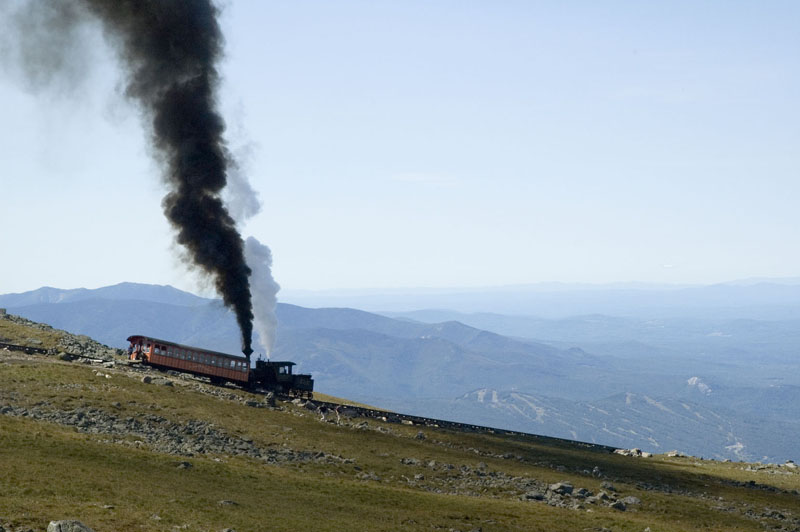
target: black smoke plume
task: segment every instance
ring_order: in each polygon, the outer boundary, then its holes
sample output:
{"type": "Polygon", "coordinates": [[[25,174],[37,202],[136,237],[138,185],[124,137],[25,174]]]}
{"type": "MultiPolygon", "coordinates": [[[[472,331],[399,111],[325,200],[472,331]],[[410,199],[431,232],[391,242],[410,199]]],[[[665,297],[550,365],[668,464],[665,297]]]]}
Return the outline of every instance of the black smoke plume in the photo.
{"type": "Polygon", "coordinates": [[[107,39],[115,49],[125,73],[125,95],[138,104],[151,135],[151,143],[162,167],[169,191],[163,201],[164,212],[177,231],[177,241],[185,247],[192,262],[211,277],[225,304],[234,311],[241,331],[243,352],[249,357],[252,352],[253,315],[249,279],[251,271],[245,262],[244,243],[220,196],[233,163],[223,138],[225,124],[217,109],[217,95],[220,77],[216,66],[222,55],[223,37],[218,22],[218,9],[211,0],[22,0],[15,3],[19,10],[9,19],[26,30],[19,29],[23,58],[35,58],[23,66],[34,80],[51,80],[54,68],[64,70],[81,59],[70,55],[65,42],[73,42],[81,25],[95,17],[100,21],[107,39]]]}
{"type": "Polygon", "coordinates": [[[245,262],[243,241],[220,196],[231,161],[223,137],[225,124],[217,109],[216,97],[220,79],[216,66],[222,54],[223,37],[217,21],[218,9],[208,0],[79,0],[102,21],[107,38],[116,45],[127,75],[126,95],[137,101],[152,124],[152,143],[165,165],[165,178],[172,189],[163,200],[164,213],[177,230],[177,241],[185,247],[195,264],[211,275],[225,304],[235,312],[242,336],[242,350],[248,357],[252,353],[251,344],[253,315],[249,283],[250,270],[245,262]]]}

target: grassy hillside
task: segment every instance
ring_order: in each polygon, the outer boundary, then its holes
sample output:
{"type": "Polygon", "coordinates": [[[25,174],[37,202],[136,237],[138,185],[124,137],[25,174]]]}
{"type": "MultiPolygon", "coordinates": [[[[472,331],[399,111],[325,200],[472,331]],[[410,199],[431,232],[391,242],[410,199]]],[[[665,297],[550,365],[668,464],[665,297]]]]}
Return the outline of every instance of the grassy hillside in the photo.
{"type": "MultiPolygon", "coordinates": [[[[97,531],[275,531],[320,530],[599,531],[770,530],[800,529],[800,474],[792,467],[716,462],[691,458],[634,458],[597,452],[569,444],[547,445],[529,438],[455,432],[437,428],[399,425],[355,418],[322,416],[305,405],[279,402],[272,408],[261,397],[230,388],[216,388],[192,379],[146,371],[118,362],[91,364],[0,349],[0,528],[43,531],[51,519],[79,519],[97,531]],[[575,488],[570,495],[547,486],[566,481],[575,488]]],[[[82,344],[65,333],[0,317],[0,335],[15,343],[29,342],[80,349],[82,344]]]]}

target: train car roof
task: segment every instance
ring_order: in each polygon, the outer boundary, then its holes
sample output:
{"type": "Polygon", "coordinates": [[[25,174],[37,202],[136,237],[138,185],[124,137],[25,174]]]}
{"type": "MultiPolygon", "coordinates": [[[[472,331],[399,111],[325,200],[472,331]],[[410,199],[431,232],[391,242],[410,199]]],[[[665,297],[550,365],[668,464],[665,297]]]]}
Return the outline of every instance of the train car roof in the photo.
{"type": "Polygon", "coordinates": [[[155,338],[145,335],[132,335],[127,338],[127,341],[132,341],[131,338],[138,337],[145,338],[152,342],[166,344],[185,349],[196,351],[202,351],[202,352],[239,360],[246,360],[245,357],[215,351],[204,348],[192,346],[155,338]]]}

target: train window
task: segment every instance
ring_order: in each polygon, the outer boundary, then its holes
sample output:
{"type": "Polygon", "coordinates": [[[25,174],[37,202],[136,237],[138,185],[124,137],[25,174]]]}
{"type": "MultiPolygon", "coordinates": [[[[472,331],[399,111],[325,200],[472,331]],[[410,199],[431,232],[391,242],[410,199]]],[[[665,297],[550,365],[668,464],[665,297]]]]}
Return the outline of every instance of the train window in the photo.
{"type": "Polygon", "coordinates": [[[231,368],[235,368],[236,366],[236,361],[232,360],[230,362],[230,366],[231,368]]]}

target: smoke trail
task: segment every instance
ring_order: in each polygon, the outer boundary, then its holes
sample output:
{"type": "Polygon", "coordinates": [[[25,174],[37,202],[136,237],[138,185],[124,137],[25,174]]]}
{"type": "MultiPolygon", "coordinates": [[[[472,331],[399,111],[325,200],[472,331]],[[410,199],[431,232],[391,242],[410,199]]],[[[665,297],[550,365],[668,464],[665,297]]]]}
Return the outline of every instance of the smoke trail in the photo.
{"type": "Polygon", "coordinates": [[[152,125],[152,142],[165,166],[165,178],[172,188],[163,201],[164,212],[177,230],[177,241],[188,250],[193,262],[213,277],[215,285],[225,304],[233,309],[241,331],[243,352],[249,356],[251,349],[253,316],[249,282],[250,270],[245,262],[243,241],[219,194],[225,185],[230,161],[223,137],[224,123],[216,108],[216,101],[219,77],[216,65],[222,54],[223,38],[217,21],[218,9],[208,0],[82,0],[103,23],[108,39],[116,45],[119,56],[127,71],[127,95],[138,102],[152,125]]]}
{"type": "MultiPolygon", "coordinates": [[[[254,326],[265,354],[269,357],[276,341],[277,319],[275,312],[278,292],[281,288],[275,281],[271,273],[272,257],[270,249],[252,236],[245,240],[245,259],[252,272],[250,279],[254,318],[254,326]]],[[[236,158],[238,162],[229,174],[228,184],[224,195],[228,209],[238,223],[242,224],[260,212],[262,207],[261,202],[247,179],[242,165],[253,146],[247,146],[244,151],[239,151],[236,158]]]]}
{"type": "Polygon", "coordinates": [[[219,77],[216,65],[222,54],[223,39],[217,20],[218,10],[210,0],[29,0],[17,4],[16,18],[36,30],[36,34],[51,37],[40,41],[28,39],[20,44],[25,55],[51,59],[36,64],[29,77],[35,82],[49,81],[54,70],[65,70],[76,58],[65,57],[56,45],[75,36],[81,20],[88,13],[100,20],[106,37],[115,49],[125,72],[126,96],[138,103],[150,134],[152,147],[163,168],[164,178],[170,189],[163,201],[164,212],[177,231],[177,241],[185,247],[192,262],[211,277],[225,304],[234,311],[242,335],[242,350],[248,357],[251,352],[253,314],[249,282],[251,271],[244,259],[244,243],[220,196],[232,163],[223,138],[225,123],[216,108],[219,77]]]}
{"type": "Polygon", "coordinates": [[[271,273],[272,257],[270,249],[253,237],[247,237],[245,244],[245,255],[247,263],[252,270],[251,283],[255,321],[255,328],[267,356],[271,353],[274,346],[277,326],[277,319],[275,312],[277,301],[277,293],[281,287],[274,280],[271,273]]]}

